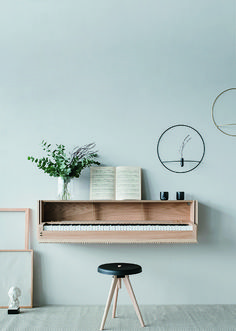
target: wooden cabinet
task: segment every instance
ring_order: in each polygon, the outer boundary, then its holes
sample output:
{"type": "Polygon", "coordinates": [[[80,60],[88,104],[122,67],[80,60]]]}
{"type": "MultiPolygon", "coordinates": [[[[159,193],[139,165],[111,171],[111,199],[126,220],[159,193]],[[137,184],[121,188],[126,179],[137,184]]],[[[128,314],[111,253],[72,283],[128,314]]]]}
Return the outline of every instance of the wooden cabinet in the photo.
{"type": "Polygon", "coordinates": [[[133,201],[129,200],[121,201],[106,201],[102,200],[96,201],[91,200],[85,201],[48,201],[42,200],[38,202],[38,238],[39,242],[71,243],[197,243],[197,232],[198,216],[197,211],[198,201],[159,201],[149,200],[133,201]]]}

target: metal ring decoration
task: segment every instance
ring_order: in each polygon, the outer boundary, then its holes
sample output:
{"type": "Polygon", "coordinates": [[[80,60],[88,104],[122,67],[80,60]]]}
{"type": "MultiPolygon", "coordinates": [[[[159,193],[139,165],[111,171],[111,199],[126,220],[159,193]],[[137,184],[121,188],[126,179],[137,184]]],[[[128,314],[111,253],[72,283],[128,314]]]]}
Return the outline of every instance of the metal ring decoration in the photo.
{"type": "MultiPolygon", "coordinates": [[[[225,93],[232,90],[236,90],[236,88],[229,88],[223,91],[219,94],[218,95],[215,99],[212,106],[212,119],[216,128],[224,134],[229,136],[236,137],[236,134],[230,134],[226,132],[224,132],[216,122],[214,115],[214,108],[216,103],[220,96],[221,96],[225,93]]],[[[227,124],[230,125],[235,125],[236,127],[236,123],[232,124],[227,124]]]]}
{"type": "MultiPolygon", "coordinates": [[[[175,173],[187,173],[193,170],[199,166],[203,159],[205,154],[205,143],[202,136],[197,130],[192,127],[188,125],[182,124],[178,124],[170,127],[163,132],[160,137],[157,144],[157,154],[160,161],[163,166],[168,170],[175,173]],[[161,159],[159,151],[159,146],[162,138],[165,134],[168,131],[176,127],[186,127],[191,129],[195,131],[199,136],[202,142],[203,147],[203,151],[201,159],[198,161],[192,160],[184,161],[186,162],[190,162],[197,163],[194,167],[188,170],[184,171],[176,171],[171,169],[166,166],[165,162],[161,159]]],[[[182,160],[178,161],[166,161],[169,162],[182,162],[182,160]]]]}

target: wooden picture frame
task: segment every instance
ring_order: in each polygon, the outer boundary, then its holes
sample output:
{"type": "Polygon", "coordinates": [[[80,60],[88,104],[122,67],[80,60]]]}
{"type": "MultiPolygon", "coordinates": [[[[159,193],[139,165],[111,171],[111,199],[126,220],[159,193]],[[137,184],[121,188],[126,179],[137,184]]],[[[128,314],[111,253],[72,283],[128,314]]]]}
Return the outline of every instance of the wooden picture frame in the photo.
{"type": "Polygon", "coordinates": [[[0,212],[25,212],[25,236],[24,249],[0,250],[0,263],[1,267],[0,278],[0,308],[8,308],[8,291],[11,286],[17,286],[21,289],[20,306],[22,308],[33,308],[33,250],[29,248],[29,226],[30,208],[0,208],[0,212]]]}

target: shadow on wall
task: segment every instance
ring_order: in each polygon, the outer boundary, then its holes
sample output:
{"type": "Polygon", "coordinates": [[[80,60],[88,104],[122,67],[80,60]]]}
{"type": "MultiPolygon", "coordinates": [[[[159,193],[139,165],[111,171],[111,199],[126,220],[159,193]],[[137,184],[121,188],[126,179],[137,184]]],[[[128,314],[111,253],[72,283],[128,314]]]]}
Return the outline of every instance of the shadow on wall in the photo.
{"type": "Polygon", "coordinates": [[[42,303],[46,295],[45,291],[44,290],[45,286],[43,286],[42,264],[42,260],[39,252],[35,251],[34,252],[33,272],[34,277],[33,284],[33,306],[35,307],[40,306],[40,303],[42,303]]]}
{"type": "Polygon", "coordinates": [[[205,204],[199,203],[199,213],[198,220],[199,218],[198,231],[198,240],[199,244],[224,244],[224,246],[235,244],[236,228],[236,224],[233,216],[225,211],[219,209],[213,208],[205,204]]]}
{"type": "Polygon", "coordinates": [[[141,182],[142,192],[142,200],[151,200],[151,195],[150,190],[149,183],[147,179],[148,177],[147,172],[148,171],[142,168],[142,179],[141,177],[142,183],[141,182]]]}
{"type": "MultiPolygon", "coordinates": [[[[222,210],[199,202],[199,213],[198,217],[199,221],[198,228],[198,240],[199,244],[203,244],[212,245],[220,244],[226,246],[231,246],[236,244],[236,223],[234,218],[232,214],[227,213],[227,209],[222,210]]],[[[142,168],[142,200],[152,200],[150,189],[149,181],[147,180],[148,176],[148,171],[142,168]]]]}

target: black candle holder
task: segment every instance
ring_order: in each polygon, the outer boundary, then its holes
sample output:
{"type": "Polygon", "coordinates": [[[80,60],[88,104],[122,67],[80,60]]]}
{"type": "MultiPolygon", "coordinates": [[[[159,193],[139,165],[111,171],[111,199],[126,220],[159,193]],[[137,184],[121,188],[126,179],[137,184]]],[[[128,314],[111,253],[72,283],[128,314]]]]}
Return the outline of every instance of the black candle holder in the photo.
{"type": "Polygon", "coordinates": [[[163,200],[168,200],[169,196],[169,192],[160,192],[160,199],[163,200]]]}
{"type": "Polygon", "coordinates": [[[183,192],[176,192],[176,200],[184,200],[185,198],[185,193],[183,192]]]}

